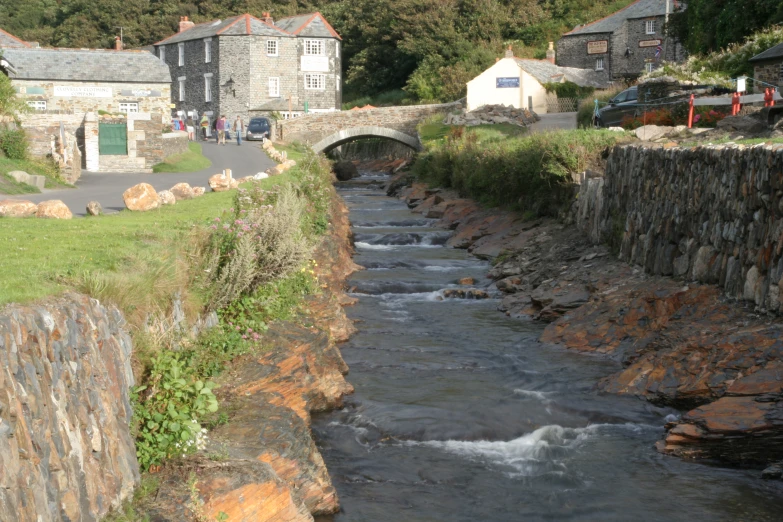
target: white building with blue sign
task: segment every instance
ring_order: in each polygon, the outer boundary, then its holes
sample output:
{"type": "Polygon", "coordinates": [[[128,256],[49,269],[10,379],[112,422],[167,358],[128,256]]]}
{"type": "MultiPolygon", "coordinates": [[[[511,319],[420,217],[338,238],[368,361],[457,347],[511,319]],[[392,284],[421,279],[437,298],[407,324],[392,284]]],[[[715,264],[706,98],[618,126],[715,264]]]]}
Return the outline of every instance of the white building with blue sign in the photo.
{"type": "Polygon", "coordinates": [[[581,86],[588,86],[600,89],[611,86],[604,77],[592,70],[562,67],[553,64],[554,56],[549,60],[522,59],[514,57],[513,52],[509,50],[504,58],[499,60],[491,67],[467,83],[467,109],[471,111],[485,105],[504,105],[519,108],[526,108],[540,114],[547,112],[547,93],[545,87],[545,83],[559,83],[570,81],[581,86]]]}

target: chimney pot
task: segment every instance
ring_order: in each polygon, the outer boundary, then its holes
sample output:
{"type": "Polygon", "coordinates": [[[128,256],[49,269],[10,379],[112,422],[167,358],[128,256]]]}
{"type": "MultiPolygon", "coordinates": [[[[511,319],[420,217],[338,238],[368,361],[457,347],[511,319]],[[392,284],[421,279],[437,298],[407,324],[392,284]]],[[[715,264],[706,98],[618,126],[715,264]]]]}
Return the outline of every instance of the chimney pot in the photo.
{"type": "Polygon", "coordinates": [[[557,63],[556,62],[556,52],[554,49],[554,42],[549,42],[549,46],[547,51],[546,52],[546,61],[548,61],[553,64],[557,63]]]}
{"type": "Polygon", "coordinates": [[[511,44],[510,46],[509,44],[508,48],[505,53],[505,58],[513,58],[514,56],[514,55],[511,44]]]}
{"type": "Polygon", "coordinates": [[[118,36],[116,36],[115,39],[115,50],[119,51],[123,50],[123,44],[121,38],[118,36]]]}
{"type": "Polygon", "coordinates": [[[188,29],[192,28],[195,24],[191,21],[190,21],[188,16],[181,16],[180,18],[179,27],[179,31],[180,33],[188,29]]]}
{"type": "Polygon", "coordinates": [[[270,12],[264,12],[262,15],[262,20],[267,23],[273,25],[274,23],[273,19],[270,12]]]}

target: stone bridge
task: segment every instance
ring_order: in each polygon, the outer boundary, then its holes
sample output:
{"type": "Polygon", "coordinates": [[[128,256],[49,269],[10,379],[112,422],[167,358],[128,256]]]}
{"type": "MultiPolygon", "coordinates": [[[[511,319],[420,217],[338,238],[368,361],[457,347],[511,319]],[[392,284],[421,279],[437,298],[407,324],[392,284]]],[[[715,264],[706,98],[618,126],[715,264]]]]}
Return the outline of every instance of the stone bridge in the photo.
{"type": "Polygon", "coordinates": [[[421,148],[416,127],[421,121],[434,114],[445,113],[462,105],[459,101],[447,104],[384,107],[362,110],[354,110],[307,114],[295,119],[278,121],[276,139],[288,142],[299,141],[308,144],[315,152],[327,152],[341,145],[358,139],[371,138],[386,138],[402,143],[416,150],[421,148]]]}

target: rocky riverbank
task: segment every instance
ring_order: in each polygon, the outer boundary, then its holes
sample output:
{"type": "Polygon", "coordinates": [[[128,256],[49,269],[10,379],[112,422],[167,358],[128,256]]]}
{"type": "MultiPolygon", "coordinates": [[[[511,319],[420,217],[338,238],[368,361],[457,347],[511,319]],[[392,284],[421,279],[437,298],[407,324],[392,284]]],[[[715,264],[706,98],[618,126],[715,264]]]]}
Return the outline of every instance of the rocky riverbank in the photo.
{"type": "Polygon", "coordinates": [[[343,293],[343,285],[347,276],[358,268],[351,259],[350,231],[346,207],[335,194],[332,207],[331,230],[316,251],[317,270],[323,293],[309,300],[304,320],[272,324],[262,340],[264,350],[235,361],[223,377],[216,392],[229,413],[223,423],[210,432],[210,441],[204,456],[169,465],[161,471],[161,487],[149,513],[153,520],[241,520],[312,521],[314,517],[336,513],[339,509],[339,503],[326,468],[311,436],[309,414],[341,406],[344,395],[354,390],[344,377],[348,370],[335,343],[346,340],[355,330],[344,313],[343,306],[352,304],[352,299],[343,293]]]}
{"type": "Polygon", "coordinates": [[[602,391],[644,398],[654,404],[674,407],[684,412],[680,419],[667,425],[666,438],[658,443],[659,451],[686,458],[713,459],[735,465],[764,467],[783,458],[783,326],[776,316],[756,314],[748,305],[725,298],[717,286],[646,274],[643,268],[621,262],[608,246],[594,244],[587,235],[574,226],[547,219],[529,221],[512,212],[486,209],[447,190],[431,189],[401,173],[388,182],[388,192],[404,198],[413,211],[438,220],[439,225],[455,232],[446,245],[468,249],[473,255],[494,260],[495,265],[488,276],[505,296],[499,309],[511,317],[549,322],[540,341],[617,359],[622,369],[597,384],[602,391]]]}

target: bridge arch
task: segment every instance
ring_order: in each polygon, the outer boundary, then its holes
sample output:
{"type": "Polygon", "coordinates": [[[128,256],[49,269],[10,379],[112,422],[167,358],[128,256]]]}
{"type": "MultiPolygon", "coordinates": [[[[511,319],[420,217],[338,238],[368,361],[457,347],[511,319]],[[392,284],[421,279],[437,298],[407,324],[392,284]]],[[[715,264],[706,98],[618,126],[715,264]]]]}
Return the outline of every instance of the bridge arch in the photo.
{"type": "Polygon", "coordinates": [[[417,151],[421,149],[421,144],[418,138],[396,130],[384,127],[374,126],[359,126],[338,131],[323,138],[311,147],[316,153],[327,152],[341,145],[358,139],[373,138],[386,138],[403,144],[417,151]]]}

